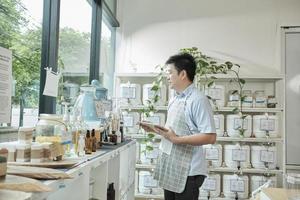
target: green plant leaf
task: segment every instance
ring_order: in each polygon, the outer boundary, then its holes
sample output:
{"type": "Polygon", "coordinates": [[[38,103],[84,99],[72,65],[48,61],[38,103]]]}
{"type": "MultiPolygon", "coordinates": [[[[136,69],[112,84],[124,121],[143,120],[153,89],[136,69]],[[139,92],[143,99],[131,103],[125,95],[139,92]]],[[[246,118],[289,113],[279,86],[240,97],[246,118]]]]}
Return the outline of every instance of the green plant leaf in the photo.
{"type": "Polygon", "coordinates": [[[147,136],[149,139],[153,139],[155,136],[156,135],[152,133],[148,133],[147,136]]]}
{"type": "Polygon", "coordinates": [[[211,87],[214,83],[214,81],[212,80],[206,85],[209,87],[211,87]]]}
{"type": "Polygon", "coordinates": [[[154,148],[152,146],[148,145],[146,145],[146,151],[153,151],[154,148]]]}
{"type": "Polygon", "coordinates": [[[232,111],[233,113],[237,113],[239,110],[236,106],[232,111]]]}
{"type": "Polygon", "coordinates": [[[239,79],[239,81],[241,84],[245,84],[247,82],[243,79],[239,79]]]}
{"type": "Polygon", "coordinates": [[[233,90],[231,94],[233,95],[238,93],[238,90],[233,90]]]}

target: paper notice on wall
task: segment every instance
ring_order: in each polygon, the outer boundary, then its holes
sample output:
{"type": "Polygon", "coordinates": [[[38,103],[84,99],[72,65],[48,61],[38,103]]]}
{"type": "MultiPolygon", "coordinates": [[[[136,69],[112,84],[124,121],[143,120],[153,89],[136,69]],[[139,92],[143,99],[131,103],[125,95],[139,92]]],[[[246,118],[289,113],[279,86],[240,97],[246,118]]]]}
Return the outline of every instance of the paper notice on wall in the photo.
{"type": "Polygon", "coordinates": [[[44,88],[43,95],[55,97],[59,96],[58,95],[58,89],[59,75],[56,74],[51,71],[51,69],[49,70],[47,70],[46,77],[45,87],[44,88]]]}
{"type": "Polygon", "coordinates": [[[12,53],[10,50],[0,47],[0,123],[10,123],[11,115],[11,102],[12,82],[12,53]]]}

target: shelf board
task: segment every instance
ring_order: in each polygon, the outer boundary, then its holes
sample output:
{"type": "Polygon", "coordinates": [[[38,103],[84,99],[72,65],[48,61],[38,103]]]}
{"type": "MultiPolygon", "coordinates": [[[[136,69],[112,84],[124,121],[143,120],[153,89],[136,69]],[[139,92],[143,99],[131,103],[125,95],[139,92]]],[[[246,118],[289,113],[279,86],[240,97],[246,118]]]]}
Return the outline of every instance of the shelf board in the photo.
{"type": "Polygon", "coordinates": [[[263,143],[272,142],[276,142],[278,143],[283,142],[283,138],[240,138],[236,137],[238,138],[230,137],[217,137],[217,141],[224,142],[256,142],[263,143]]]}
{"type": "MultiPolygon", "coordinates": [[[[142,109],[147,107],[143,105],[137,105],[135,106],[121,106],[120,109],[126,110],[124,109],[129,110],[131,109],[132,110],[137,110],[142,109]]],[[[157,111],[163,110],[167,110],[168,106],[155,106],[155,109],[159,110],[157,111]]]]}
{"type": "MultiPolygon", "coordinates": [[[[283,111],[283,109],[281,108],[245,108],[244,106],[243,111],[243,112],[252,113],[266,113],[264,112],[271,113],[278,113],[283,111]]],[[[221,107],[218,109],[214,109],[215,112],[232,112],[232,110],[236,107],[221,107]]]]}
{"type": "MultiPolygon", "coordinates": [[[[268,174],[266,173],[273,174],[282,174],[283,172],[283,170],[275,170],[259,169],[251,168],[249,169],[242,169],[243,174],[244,173],[263,174],[268,174]]],[[[208,171],[211,172],[224,172],[233,173],[238,171],[237,169],[229,168],[219,167],[221,168],[208,168],[208,171]]]]}
{"type": "Polygon", "coordinates": [[[139,78],[148,77],[157,77],[159,73],[156,73],[150,72],[148,73],[118,73],[117,72],[116,77],[120,78],[135,77],[139,78]]]}
{"type": "MultiPolygon", "coordinates": [[[[243,108],[243,112],[248,113],[279,113],[283,111],[283,109],[281,108],[243,108]]],[[[121,106],[121,109],[126,109],[137,110],[142,109],[147,107],[143,105],[137,105],[135,106],[121,106]]],[[[221,107],[217,109],[214,109],[215,112],[232,112],[232,110],[236,107],[221,107]]],[[[158,111],[163,110],[167,110],[168,108],[168,106],[155,106],[155,107],[158,111]]]]}
{"type": "Polygon", "coordinates": [[[139,194],[135,194],[135,198],[151,199],[164,199],[164,195],[157,195],[149,194],[145,194],[137,193],[139,194]]]}
{"type": "MultiPolygon", "coordinates": [[[[267,142],[276,143],[281,143],[283,142],[283,138],[242,138],[236,137],[238,138],[230,137],[219,137],[218,135],[217,140],[217,142],[243,142],[260,143],[269,143],[267,142]]],[[[133,139],[143,139],[147,138],[147,135],[143,134],[133,134],[129,135],[125,135],[133,139]]],[[[161,136],[159,135],[155,135],[154,139],[161,139],[161,136]]]]}
{"type": "Polygon", "coordinates": [[[136,164],[136,169],[138,169],[151,170],[155,168],[155,165],[153,164],[136,164]]]}
{"type": "MultiPolygon", "coordinates": [[[[143,139],[147,138],[147,135],[145,134],[128,134],[130,135],[126,135],[126,136],[131,138],[132,139],[143,139]]],[[[161,139],[162,136],[158,135],[155,135],[154,139],[161,139]]]]}

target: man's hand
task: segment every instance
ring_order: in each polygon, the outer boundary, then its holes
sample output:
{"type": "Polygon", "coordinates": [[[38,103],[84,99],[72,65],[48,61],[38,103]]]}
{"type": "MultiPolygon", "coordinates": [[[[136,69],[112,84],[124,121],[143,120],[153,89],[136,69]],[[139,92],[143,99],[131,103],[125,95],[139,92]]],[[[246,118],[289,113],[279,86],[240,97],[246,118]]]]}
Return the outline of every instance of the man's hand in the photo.
{"type": "Polygon", "coordinates": [[[158,131],[155,127],[155,126],[147,122],[138,122],[138,123],[142,129],[143,128],[146,132],[152,132],[157,133],[158,131]]]}
{"type": "Polygon", "coordinates": [[[172,128],[167,129],[163,127],[157,126],[155,126],[155,129],[159,130],[158,131],[157,133],[162,136],[171,141],[172,143],[177,144],[179,143],[180,137],[177,136],[175,132],[174,132],[172,128]]]}

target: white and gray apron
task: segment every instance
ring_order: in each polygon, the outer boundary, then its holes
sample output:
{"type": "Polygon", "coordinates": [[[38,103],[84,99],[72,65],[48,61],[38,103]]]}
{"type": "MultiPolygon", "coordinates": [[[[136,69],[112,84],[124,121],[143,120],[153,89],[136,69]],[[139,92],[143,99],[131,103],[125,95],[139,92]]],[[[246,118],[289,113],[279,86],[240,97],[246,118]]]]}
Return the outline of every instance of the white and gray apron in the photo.
{"type": "MultiPolygon", "coordinates": [[[[170,150],[170,153],[168,154],[161,151],[158,160],[154,173],[154,177],[158,182],[160,187],[167,190],[174,192],[179,193],[183,192],[185,187],[190,168],[192,157],[194,147],[191,145],[173,144],[170,150]]],[[[189,128],[186,122],[185,109],[186,102],[188,97],[174,101],[169,107],[166,125],[166,127],[171,127],[178,136],[190,135],[191,133],[189,128]]],[[[163,138],[162,143],[166,140],[167,139],[163,138]]]]}

